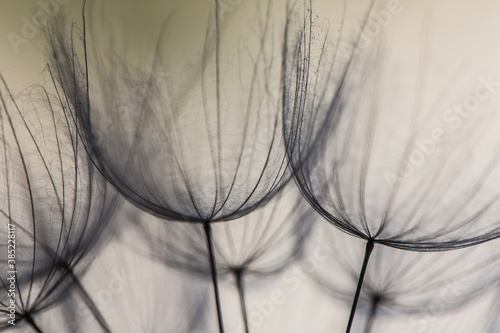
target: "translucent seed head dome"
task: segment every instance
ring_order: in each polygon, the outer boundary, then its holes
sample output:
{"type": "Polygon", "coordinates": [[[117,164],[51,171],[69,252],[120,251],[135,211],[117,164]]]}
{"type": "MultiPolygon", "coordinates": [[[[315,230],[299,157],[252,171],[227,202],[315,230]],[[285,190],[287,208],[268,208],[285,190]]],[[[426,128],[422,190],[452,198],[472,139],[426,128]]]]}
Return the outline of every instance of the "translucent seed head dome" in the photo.
{"type": "Polygon", "coordinates": [[[181,221],[202,222],[232,219],[242,215],[264,202],[281,188],[283,178],[287,178],[285,152],[282,140],[280,97],[281,63],[279,56],[283,31],[284,10],[272,1],[247,2],[232,13],[223,13],[220,6],[211,7],[211,2],[200,4],[199,8],[182,7],[168,18],[159,33],[148,69],[135,67],[123,59],[127,56],[126,47],[120,49],[94,20],[86,20],[85,47],[78,44],[77,28],[72,29],[59,18],[54,21],[48,35],[55,74],[72,106],[72,110],[87,141],[92,158],[109,180],[133,203],[159,216],[181,221]],[[187,31],[192,43],[180,43],[175,34],[187,31]]]}
{"type": "MultiPolygon", "coordinates": [[[[68,293],[68,286],[84,272],[98,245],[108,234],[108,225],[116,205],[116,196],[90,162],[74,125],[63,113],[64,101],[56,99],[45,88],[34,86],[15,98],[2,79],[0,94],[0,154],[2,162],[0,166],[0,227],[5,238],[0,242],[5,250],[0,255],[0,259],[9,267],[2,274],[2,304],[9,305],[11,299],[15,301],[15,318],[29,318],[65,298],[68,293]],[[12,282],[15,287],[13,293],[7,291],[12,289],[12,282]]],[[[0,326],[8,326],[9,316],[2,316],[0,326]]]]}
{"type": "MultiPolygon", "coordinates": [[[[427,11],[417,6],[411,20],[405,20],[404,12],[367,44],[356,49],[345,68],[334,80],[325,81],[315,90],[310,90],[311,80],[290,79],[284,112],[284,119],[287,148],[296,179],[307,200],[329,221],[350,234],[400,248],[419,250],[442,250],[475,244],[499,236],[498,214],[500,209],[498,182],[500,178],[499,158],[500,142],[497,129],[500,121],[497,110],[500,102],[499,71],[489,62],[500,50],[486,41],[479,42],[471,36],[459,43],[452,39],[447,25],[438,23],[444,12],[435,9],[432,19],[416,21],[416,17],[425,18],[427,11]],[[298,92],[306,92],[304,99],[296,98],[298,92]],[[469,46],[479,48],[481,52],[472,52],[469,46]],[[431,26],[434,34],[428,34],[431,26]]],[[[329,52],[305,61],[300,55],[314,54],[308,49],[320,47],[314,38],[314,30],[308,29],[296,43],[297,53],[289,52],[289,78],[297,78],[293,74],[336,60],[329,52]]],[[[446,19],[447,24],[458,28],[458,18],[446,19]]],[[[368,18],[365,27],[372,23],[368,18]]]]}

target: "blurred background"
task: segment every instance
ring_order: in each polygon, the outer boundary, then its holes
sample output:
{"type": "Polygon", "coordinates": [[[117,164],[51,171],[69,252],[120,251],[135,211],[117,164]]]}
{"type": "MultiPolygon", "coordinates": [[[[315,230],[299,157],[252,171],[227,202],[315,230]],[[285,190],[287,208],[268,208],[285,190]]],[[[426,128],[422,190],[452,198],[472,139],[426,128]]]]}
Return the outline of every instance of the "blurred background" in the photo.
{"type": "MultiPolygon", "coordinates": [[[[375,2],[373,18],[361,41],[368,47],[377,40],[385,40],[388,58],[394,59],[398,77],[414,76],[417,67],[408,65],[423,61],[428,69],[424,94],[430,102],[438,92],[444,76],[454,80],[455,88],[463,95],[443,96],[443,105],[448,105],[475,88],[478,77],[491,77],[493,81],[500,82],[500,43],[496,40],[500,30],[500,2],[492,0],[438,0],[396,0],[387,2],[375,2]],[[389,7],[392,11],[385,16],[389,7]]],[[[117,332],[164,332],[157,325],[168,325],[173,322],[161,317],[183,316],[183,307],[188,307],[193,315],[205,318],[198,327],[188,328],[185,323],[170,332],[218,332],[209,281],[153,262],[147,262],[122,240],[133,242],[135,230],[131,229],[105,246],[82,281],[98,300],[97,304],[117,332]],[[121,326],[121,316],[136,317],[136,326],[121,326]],[[169,303],[156,315],[155,301],[169,303]],[[199,312],[194,305],[199,301],[205,310],[199,312]],[[197,297],[186,296],[194,290],[197,297]],[[112,287],[108,281],[120,281],[112,287]],[[158,276],[164,277],[164,282],[157,281],[158,276]]],[[[318,259],[310,253],[275,276],[261,280],[252,280],[248,287],[247,300],[251,332],[319,333],[324,332],[343,332],[350,308],[348,302],[336,301],[315,283],[310,274],[341,249],[319,244],[323,256],[318,259]]],[[[155,46],[165,20],[173,16],[177,24],[172,27],[167,56],[180,59],[191,50],[199,48],[202,40],[196,16],[202,18],[213,5],[210,0],[110,0],[86,2],[93,12],[91,17],[102,30],[96,29],[103,39],[113,40],[116,53],[138,68],[150,69],[155,46]]],[[[5,0],[0,2],[0,72],[15,93],[32,84],[46,82],[43,72],[46,65],[47,43],[42,39],[43,20],[58,15],[69,15],[80,25],[83,2],[79,0],[5,0]]],[[[427,312],[415,314],[380,315],[372,332],[500,332],[496,317],[500,318],[498,291],[494,288],[465,305],[439,315],[427,312]]],[[[368,5],[368,1],[312,0],[313,15],[335,35],[341,22],[345,18],[344,34],[346,51],[368,5]]],[[[40,316],[39,324],[50,332],[98,332],[91,318],[75,311],[66,313],[65,306],[51,308],[47,316],[40,316]],[[67,319],[80,317],[75,325],[60,325],[61,312],[67,319]]],[[[243,332],[238,297],[233,279],[221,278],[223,311],[227,332],[243,332]]],[[[238,36],[238,25],[250,24],[248,0],[221,0],[227,11],[220,18],[224,34],[238,36]]],[[[128,220],[133,214],[123,213],[117,219],[128,220]]],[[[282,7],[286,7],[286,0],[276,0],[282,7]]],[[[367,316],[367,309],[358,313],[360,317],[367,316]]],[[[316,223],[328,223],[318,216],[316,223]]],[[[354,239],[361,249],[364,242],[354,239]]],[[[362,332],[361,324],[355,331],[362,332]]],[[[186,317],[188,323],[195,319],[186,317]]]]}

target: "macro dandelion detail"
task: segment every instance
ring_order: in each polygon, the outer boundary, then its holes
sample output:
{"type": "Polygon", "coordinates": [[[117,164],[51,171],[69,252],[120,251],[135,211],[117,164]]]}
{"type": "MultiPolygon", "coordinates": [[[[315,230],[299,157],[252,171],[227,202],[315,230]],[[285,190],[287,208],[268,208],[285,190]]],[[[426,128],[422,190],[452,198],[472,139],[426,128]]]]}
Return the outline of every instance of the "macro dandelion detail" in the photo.
{"type": "MultiPolygon", "coordinates": [[[[180,65],[166,78],[157,78],[154,71],[138,75],[111,53],[108,59],[95,51],[102,51],[97,35],[86,29],[85,7],[83,11],[83,46],[74,44],[73,29],[70,34],[63,20],[55,21],[48,34],[54,74],[72,106],[71,113],[86,139],[87,149],[98,167],[112,184],[134,204],[158,216],[179,221],[203,224],[208,248],[221,332],[223,327],[218,294],[216,262],[211,226],[212,222],[232,220],[248,213],[273,197],[287,180],[285,151],[282,143],[279,96],[271,87],[279,87],[281,62],[272,54],[280,46],[279,31],[271,20],[272,2],[257,2],[253,8],[257,31],[249,30],[245,40],[221,30],[219,3],[215,1],[213,8],[208,8],[202,32],[203,48],[185,63],[180,65]],[[147,87],[144,97],[138,99],[126,116],[119,118],[119,111],[113,108],[113,97],[131,91],[135,83],[147,87]],[[193,79],[190,85],[181,89],[177,86],[186,74],[193,79]],[[113,127],[101,128],[107,119],[111,119],[113,127]]],[[[155,56],[159,62],[168,62],[169,23],[168,19],[157,43],[155,56]]]]}
{"type": "MultiPolygon", "coordinates": [[[[499,227],[497,218],[500,206],[497,187],[499,140],[496,132],[498,99],[490,93],[491,84],[481,76],[475,80],[480,83],[475,90],[484,89],[484,102],[479,103],[479,97],[474,100],[474,114],[468,110],[467,121],[460,124],[450,124],[455,109],[439,112],[448,99],[464,94],[463,82],[472,79],[471,74],[465,73],[450,86],[450,78],[434,78],[431,73],[433,66],[444,66],[439,57],[429,58],[434,44],[427,30],[432,23],[425,15],[413,47],[417,52],[410,55],[406,49],[393,47],[401,36],[390,38],[375,38],[370,47],[353,51],[339,81],[325,82],[333,88],[313,85],[307,78],[311,70],[309,56],[316,47],[327,62],[336,60],[335,54],[325,54],[324,47],[313,41],[312,17],[306,14],[304,28],[298,38],[292,40],[296,46],[284,55],[289,58],[289,76],[305,73],[304,78],[291,80],[289,97],[285,98],[284,119],[287,148],[296,181],[307,200],[328,221],[349,234],[366,240],[366,248],[347,331],[350,331],[362,285],[375,244],[416,251],[442,251],[474,245],[498,237],[499,227]],[[332,91],[331,100],[323,101],[324,91],[332,91]],[[403,76],[396,69],[404,66],[408,69],[403,76]],[[312,97],[307,93],[311,84],[314,88],[312,97]],[[448,125],[455,130],[446,131],[448,125]],[[432,84],[427,84],[432,76],[432,84]]],[[[448,72],[458,71],[453,63],[444,69],[448,72]]],[[[482,64],[472,62],[469,66],[481,71],[482,64]]]]}
{"type": "Polygon", "coordinates": [[[500,44],[494,42],[500,8],[494,1],[312,0],[27,0],[20,2],[0,2],[0,110],[0,332],[134,332],[210,333],[435,332],[497,332],[500,326],[498,248],[500,205],[500,117],[500,44]]]}
{"type": "MultiPolygon", "coordinates": [[[[422,253],[411,251],[403,251],[385,246],[377,245],[372,254],[360,296],[358,306],[366,318],[363,331],[369,333],[379,317],[398,317],[431,313],[436,316],[462,308],[466,306],[485,293],[494,290],[498,282],[498,239],[474,247],[452,251],[422,253]]],[[[322,243],[332,249],[324,263],[310,274],[318,287],[330,295],[333,299],[349,306],[358,280],[359,266],[363,259],[362,242],[323,223],[314,225],[316,229],[311,236],[305,258],[322,243]]],[[[353,329],[361,325],[361,320],[353,329]]]]}
{"type": "MultiPolygon", "coordinates": [[[[64,299],[69,288],[76,288],[92,309],[93,303],[87,292],[81,286],[79,281],[100,242],[107,234],[107,225],[116,206],[116,195],[93,166],[88,157],[72,123],[64,116],[62,101],[53,98],[45,88],[36,85],[24,93],[29,102],[21,108],[19,103],[22,96],[15,98],[2,78],[1,102],[2,140],[2,201],[1,216],[3,233],[13,235],[8,243],[11,251],[2,253],[1,257],[9,266],[6,276],[2,274],[2,312],[10,315],[2,318],[2,328],[11,327],[13,321],[23,319],[37,331],[41,331],[34,320],[34,316],[64,299]]],[[[105,327],[105,322],[95,310],[95,318],[105,327]]],[[[7,248],[7,242],[2,240],[2,246],[7,248]]]]}
{"type": "MultiPolygon", "coordinates": [[[[293,184],[289,184],[267,204],[240,218],[227,223],[218,223],[213,226],[213,239],[218,271],[221,281],[225,281],[224,277],[230,277],[238,292],[245,329],[248,333],[248,312],[245,297],[248,282],[263,281],[281,273],[295,260],[301,256],[316,215],[293,184]]],[[[136,211],[131,219],[135,231],[123,240],[146,257],[152,257],[170,267],[199,276],[209,276],[210,269],[207,250],[204,244],[204,236],[203,226],[198,224],[189,224],[171,221],[170,223],[136,211]],[[138,244],[137,235],[141,236],[144,244],[138,244]]]]}
{"type": "MultiPolygon", "coordinates": [[[[82,282],[88,289],[94,291],[93,295],[102,314],[107,321],[112,332],[153,332],[160,331],[176,333],[201,332],[206,325],[208,309],[212,310],[209,300],[209,285],[200,282],[186,274],[180,274],[157,262],[152,262],[143,256],[139,255],[122,243],[114,239],[96,259],[82,282]],[[143,301],[151,298],[176,301],[156,303],[143,301]]],[[[73,329],[79,332],[92,332],[99,331],[99,327],[87,312],[83,311],[85,307],[76,296],[65,301],[64,306],[51,316],[62,316],[66,320],[60,321],[64,328],[60,331],[73,329]]]]}

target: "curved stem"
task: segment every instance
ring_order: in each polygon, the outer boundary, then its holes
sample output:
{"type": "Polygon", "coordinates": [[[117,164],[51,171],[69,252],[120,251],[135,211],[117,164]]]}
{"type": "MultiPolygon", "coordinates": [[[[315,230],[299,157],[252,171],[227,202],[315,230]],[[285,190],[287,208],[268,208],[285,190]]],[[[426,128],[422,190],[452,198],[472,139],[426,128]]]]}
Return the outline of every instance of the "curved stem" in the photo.
{"type": "Polygon", "coordinates": [[[346,333],[350,333],[357,305],[362,287],[363,282],[370,256],[374,247],[374,239],[369,239],[366,245],[365,253],[362,268],[359,276],[358,281],[356,292],[354,297],[352,306],[348,323],[346,330],[346,333]]]}
{"type": "Polygon", "coordinates": [[[43,332],[39,327],[34,320],[31,315],[27,314],[24,317],[25,319],[34,330],[38,333],[43,333],[43,332]]]}
{"type": "Polygon", "coordinates": [[[249,333],[249,329],[247,313],[244,288],[243,275],[244,271],[240,269],[241,270],[235,270],[234,272],[236,280],[236,283],[239,295],[240,305],[242,314],[243,322],[244,320],[245,333],[249,333]]]}
{"type": "Polygon", "coordinates": [[[214,292],[217,312],[219,328],[219,333],[224,333],[224,329],[223,324],[220,297],[218,285],[217,274],[216,260],[214,250],[212,231],[210,223],[206,222],[204,225],[204,229],[207,243],[207,247],[209,252],[210,265],[214,292]]]}

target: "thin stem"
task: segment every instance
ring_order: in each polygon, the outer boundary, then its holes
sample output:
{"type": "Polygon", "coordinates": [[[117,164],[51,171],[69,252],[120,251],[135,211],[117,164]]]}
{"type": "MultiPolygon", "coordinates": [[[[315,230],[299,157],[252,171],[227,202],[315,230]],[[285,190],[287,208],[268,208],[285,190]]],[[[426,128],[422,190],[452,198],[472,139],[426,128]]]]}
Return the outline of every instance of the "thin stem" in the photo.
{"type": "Polygon", "coordinates": [[[242,314],[243,322],[244,320],[245,333],[249,333],[249,328],[247,314],[245,297],[244,284],[243,277],[244,271],[241,269],[239,269],[234,271],[235,276],[236,280],[236,283],[239,295],[240,305],[242,314]]]}
{"type": "Polygon", "coordinates": [[[216,258],[215,257],[213,241],[212,232],[211,226],[209,222],[204,223],[204,229],[207,243],[207,247],[209,252],[210,265],[214,292],[217,312],[219,328],[219,333],[224,333],[221,305],[217,276],[216,258]]]}
{"type": "Polygon", "coordinates": [[[365,253],[362,268],[359,277],[356,292],[354,297],[352,306],[348,323],[346,330],[346,333],[350,333],[359,298],[364,278],[368,264],[370,256],[374,247],[374,243],[373,239],[369,239],[366,245],[365,253]]]}
{"type": "Polygon", "coordinates": [[[72,280],[73,285],[75,286],[79,294],[89,309],[92,313],[94,317],[106,333],[112,333],[105,319],[100,312],[100,311],[88,293],[78,279],[73,273],[71,269],[65,268],[72,280]]]}
{"type": "Polygon", "coordinates": [[[31,316],[32,315],[26,314],[24,317],[25,319],[34,330],[39,333],[43,333],[43,332],[38,326],[34,320],[31,316]]]}
{"type": "Polygon", "coordinates": [[[375,318],[377,312],[378,306],[381,300],[381,296],[374,296],[372,299],[371,307],[369,316],[367,321],[365,327],[364,333],[370,333],[372,329],[375,318]]]}

